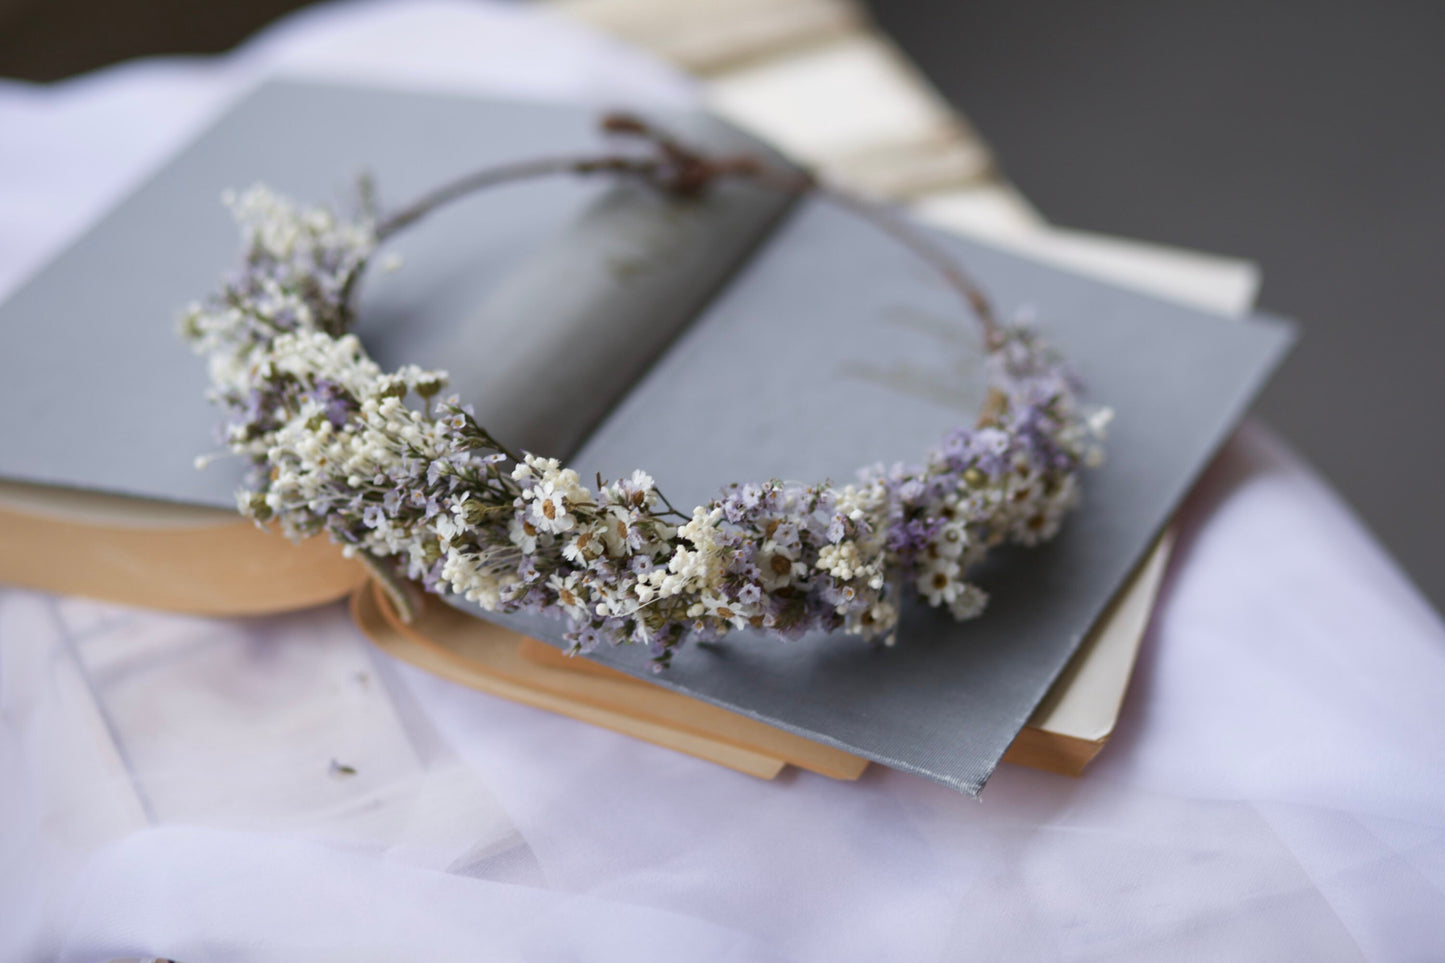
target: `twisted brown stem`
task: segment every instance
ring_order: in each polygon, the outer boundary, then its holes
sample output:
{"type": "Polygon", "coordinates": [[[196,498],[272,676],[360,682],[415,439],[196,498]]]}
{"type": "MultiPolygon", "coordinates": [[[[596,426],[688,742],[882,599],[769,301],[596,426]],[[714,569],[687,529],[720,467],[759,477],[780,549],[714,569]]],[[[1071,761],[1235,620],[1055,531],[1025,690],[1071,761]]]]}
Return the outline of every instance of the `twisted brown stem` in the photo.
{"type": "Polygon", "coordinates": [[[551,157],[514,162],[473,172],[435,189],[381,220],[376,233],[381,241],[452,201],[493,186],[558,174],[610,176],[638,181],[677,198],[698,197],[719,180],[733,179],[792,194],[813,193],[869,222],[927,263],[961,296],[983,330],[987,344],[994,348],[1001,338],[1001,327],[983,290],[940,244],[891,208],[842,189],[819,182],[812,174],[772,167],[749,155],[713,157],[689,148],[640,118],[626,114],[611,114],[601,120],[604,131],[639,141],[649,147],[649,153],[551,157]]]}

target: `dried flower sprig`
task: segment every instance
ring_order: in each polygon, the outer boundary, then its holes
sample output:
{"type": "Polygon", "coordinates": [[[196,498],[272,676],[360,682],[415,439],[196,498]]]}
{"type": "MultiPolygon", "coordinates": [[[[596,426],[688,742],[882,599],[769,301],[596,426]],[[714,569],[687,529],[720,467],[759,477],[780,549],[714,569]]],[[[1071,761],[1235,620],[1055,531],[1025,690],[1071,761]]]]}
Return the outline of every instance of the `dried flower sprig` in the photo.
{"type": "Polygon", "coordinates": [[[904,592],[966,620],[982,612],[987,596],[966,577],[989,549],[1007,541],[1031,545],[1051,537],[1077,499],[1079,471],[1099,460],[1106,412],[1084,407],[1060,358],[1024,327],[1000,325],[978,286],[930,240],[884,210],[846,194],[831,195],[936,265],[981,321],[988,353],[989,395],[978,423],[956,429],[918,465],[868,468],[850,485],[767,482],[732,485],[687,515],[676,510],[644,471],[591,487],[557,460],[507,449],[457,396],[442,398],[447,375],[410,365],[383,372],[349,330],[356,282],[383,239],[458,196],[504,181],[561,172],[633,178],[682,199],[700,194],[721,178],[740,178],[786,190],[825,190],[806,176],[776,171],[750,157],[712,159],[631,117],[613,117],[605,125],[643,145],[642,152],[521,162],[463,178],[384,218],[370,207],[350,219],[318,207],[299,207],[260,186],[227,199],[245,235],[245,261],[216,294],[186,311],[181,331],[209,361],[213,399],[226,410],[225,445],[255,466],[250,486],[238,494],[241,512],[296,539],[326,533],[348,553],[366,558],[388,583],[397,572],[437,592],[458,594],[493,612],[558,612],[570,621],[569,639],[583,652],[603,643],[646,644],[660,670],[685,638],[713,640],[740,628],[788,639],[813,631],[838,631],[892,644],[904,592]]]}

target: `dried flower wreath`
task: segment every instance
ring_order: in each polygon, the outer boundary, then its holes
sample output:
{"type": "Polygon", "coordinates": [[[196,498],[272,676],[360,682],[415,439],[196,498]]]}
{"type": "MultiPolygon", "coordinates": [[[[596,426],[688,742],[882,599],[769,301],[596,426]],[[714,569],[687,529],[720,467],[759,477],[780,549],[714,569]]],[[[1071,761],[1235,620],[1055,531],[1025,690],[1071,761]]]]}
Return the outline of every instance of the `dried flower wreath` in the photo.
{"type": "Polygon", "coordinates": [[[633,148],[613,155],[532,160],[485,170],[442,187],[390,216],[380,217],[366,184],[359,214],[346,219],[322,207],[299,207],[259,186],[227,199],[244,234],[245,262],[213,296],[185,311],[181,332],[209,361],[212,399],[226,410],[224,445],[254,463],[250,486],[238,495],[241,512],[296,539],[324,533],[372,567],[405,619],[412,609],[400,575],[439,593],[457,593],[490,611],[558,611],[570,621],[569,639],[582,652],[604,642],[646,644],[660,670],[684,639],[713,640],[739,628],[788,639],[819,629],[893,643],[903,590],[963,620],[980,614],[987,596],[966,577],[991,546],[1048,540],[1077,499],[1079,471],[1098,462],[1107,410],[1085,408],[1062,361],[1024,326],[999,324],[982,292],[940,247],[885,209],[748,157],[707,157],[631,116],[611,116],[603,125],[633,148]],[[976,425],[953,430],[918,466],[864,469],[853,484],[733,483],[689,515],[678,511],[644,471],[591,487],[556,460],[507,449],[456,396],[440,399],[447,375],[410,365],[385,373],[351,333],[353,290],[380,243],[446,202],[495,184],[558,172],[634,179],[683,200],[700,195],[721,178],[734,178],[789,191],[817,191],[872,222],[934,266],[963,297],[982,326],[989,363],[989,399],[976,425]]]}

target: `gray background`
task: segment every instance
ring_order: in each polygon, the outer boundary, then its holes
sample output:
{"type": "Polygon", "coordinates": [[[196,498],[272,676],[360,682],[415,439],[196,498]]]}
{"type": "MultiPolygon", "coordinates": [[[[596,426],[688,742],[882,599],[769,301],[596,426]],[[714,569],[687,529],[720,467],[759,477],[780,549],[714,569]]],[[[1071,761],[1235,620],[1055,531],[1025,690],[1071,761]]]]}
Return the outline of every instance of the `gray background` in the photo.
{"type": "Polygon", "coordinates": [[[874,13],[944,93],[967,114],[998,152],[1003,170],[1052,222],[1246,256],[1263,266],[1262,306],[1300,319],[1303,337],[1255,411],[1309,457],[1347,497],[1439,608],[1445,605],[1445,513],[1438,495],[1445,470],[1445,317],[1445,186],[1445,4],[1322,1],[1165,4],[1135,0],[1098,4],[1020,0],[891,0],[873,3],[874,13]]]}
{"type": "MultiPolygon", "coordinates": [[[[1445,515],[1436,494],[1445,462],[1439,418],[1445,414],[1445,381],[1436,370],[1445,352],[1439,280],[1445,237],[1445,4],[1327,0],[1161,4],[1135,0],[1090,4],[1036,0],[874,0],[873,14],[995,146],[1005,170],[1047,217],[1058,223],[1249,256],[1265,267],[1264,306],[1302,319],[1305,338],[1256,409],[1338,485],[1438,606],[1445,605],[1445,568],[1440,553],[1445,515]]],[[[190,0],[0,0],[0,76],[53,80],[135,55],[223,50],[300,1],[272,0],[198,4],[190,0]]]]}

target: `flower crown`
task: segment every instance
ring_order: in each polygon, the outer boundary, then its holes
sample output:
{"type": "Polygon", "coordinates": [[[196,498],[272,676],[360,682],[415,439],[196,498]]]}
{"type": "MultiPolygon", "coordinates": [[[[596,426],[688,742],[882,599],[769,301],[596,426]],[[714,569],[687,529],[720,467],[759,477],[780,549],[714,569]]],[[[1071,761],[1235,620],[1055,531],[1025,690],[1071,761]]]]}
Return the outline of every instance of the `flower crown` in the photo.
{"type": "Polygon", "coordinates": [[[610,117],[603,125],[643,149],[600,158],[545,158],[483,171],[445,186],[390,216],[381,218],[365,184],[360,212],[349,219],[322,207],[299,207],[259,186],[227,198],[245,238],[244,264],[214,295],[186,310],[181,332],[209,362],[212,399],[227,411],[223,437],[229,452],[251,459],[255,471],[237,498],[241,512],[296,539],[324,533],[374,570],[405,619],[412,609],[399,575],[498,612],[557,612],[568,618],[574,650],[587,651],[604,642],[645,644],[660,670],[684,639],[715,640],[737,629],[791,640],[811,631],[842,632],[892,644],[905,592],[966,620],[982,613],[987,595],[966,578],[990,548],[1006,542],[1032,545],[1052,537],[1077,499],[1080,469],[1099,462],[1106,411],[1083,407],[1062,360],[1024,326],[998,324],[981,292],[938,247],[885,209],[746,157],[709,158],[632,117],[610,117]],[[988,400],[977,424],[955,428],[919,465],[864,469],[851,484],[735,483],[687,515],[678,511],[645,471],[591,487],[557,460],[510,450],[488,432],[459,397],[441,397],[448,376],[411,365],[383,372],[352,333],[352,291],[382,241],[443,203],[495,183],[560,172],[634,178],[680,199],[702,194],[715,181],[732,177],[787,190],[820,192],[875,223],[935,266],[964,297],[983,327],[988,353],[988,400]]]}

